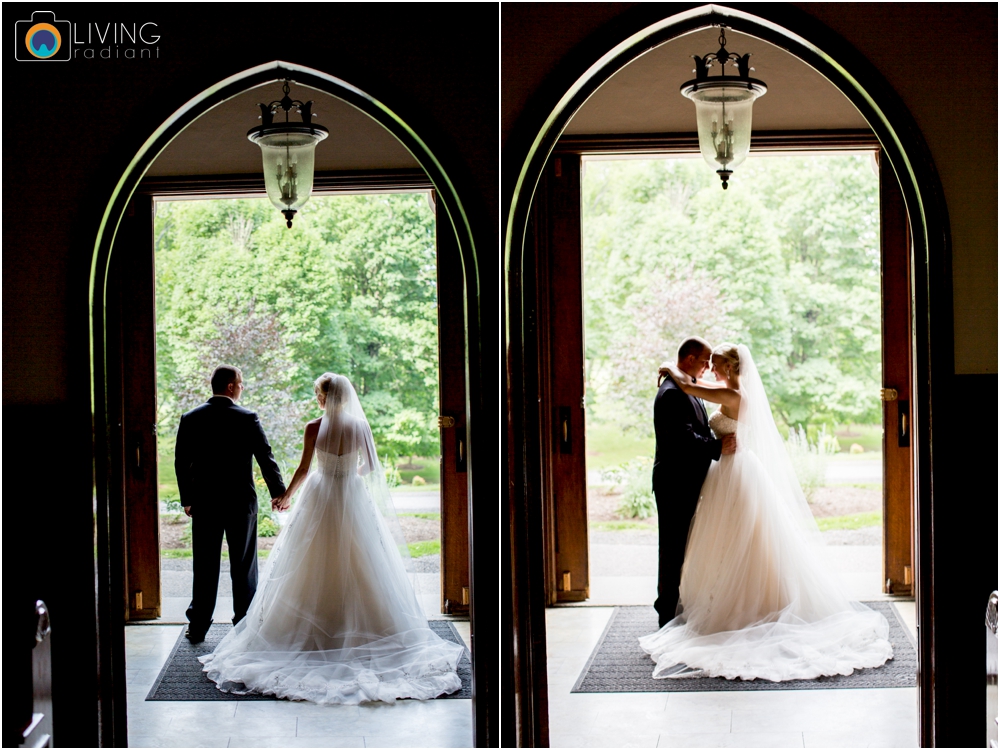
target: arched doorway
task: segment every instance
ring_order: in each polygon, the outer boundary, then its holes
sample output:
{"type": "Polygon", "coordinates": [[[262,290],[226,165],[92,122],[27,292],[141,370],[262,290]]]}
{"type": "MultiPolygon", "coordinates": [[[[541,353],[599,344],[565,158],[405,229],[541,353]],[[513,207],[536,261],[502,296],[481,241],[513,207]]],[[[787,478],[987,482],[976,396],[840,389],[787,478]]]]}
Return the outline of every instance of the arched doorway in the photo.
{"type": "MultiPolygon", "coordinates": [[[[124,648],[118,592],[122,590],[122,570],[126,562],[120,533],[123,516],[122,488],[126,462],[121,423],[116,423],[113,345],[109,345],[107,298],[111,260],[116,242],[127,236],[122,223],[142,177],[168,144],[201,115],[223,102],[262,84],[288,79],[338,98],[378,122],[415,158],[432,186],[437,200],[438,233],[446,238],[441,244],[461,268],[461,295],[464,305],[463,331],[465,400],[462,409],[464,472],[469,499],[469,561],[471,567],[472,527],[471,491],[475,453],[472,427],[482,405],[478,303],[478,267],[472,231],[458,186],[420,135],[386,105],[357,88],[328,74],[290,63],[276,61],[249,69],[208,87],[172,115],[148,138],[122,175],[104,211],[94,246],[90,281],[92,369],[92,395],[96,429],[94,447],[96,483],[98,617],[102,689],[101,712],[106,727],[105,741],[124,745],[127,735],[125,707],[124,648]]],[[[487,743],[487,710],[476,711],[477,662],[473,654],[473,726],[477,744],[487,743]]],[[[474,575],[470,575],[468,599],[471,628],[475,629],[474,575]]],[[[486,695],[486,670],[478,669],[480,695],[486,695]]],[[[481,618],[481,630],[489,628],[489,622],[481,618]]],[[[489,660],[480,659],[480,667],[489,660]]]]}
{"type": "Polygon", "coordinates": [[[517,712],[517,741],[524,746],[545,742],[546,705],[544,583],[538,574],[544,562],[542,487],[540,456],[544,436],[539,415],[538,334],[533,301],[536,281],[526,269],[524,251],[530,208],[545,164],[567,124],[591,94],[617,72],[650,49],[687,33],[719,24],[764,40],[784,49],[817,70],[850,99],[867,120],[899,180],[909,218],[913,266],[914,319],[913,344],[916,389],[914,393],[914,477],[917,599],[921,743],[932,744],[934,735],[934,698],[933,657],[936,648],[933,618],[931,499],[931,415],[933,381],[942,382],[951,364],[951,288],[946,282],[950,259],[948,221],[939,180],[911,116],[875,68],[830,31],[797,10],[751,13],[715,5],[692,8],[666,19],[656,18],[653,11],[641,10],[621,15],[618,22],[592,37],[553,74],[529,115],[519,122],[507,143],[512,155],[506,188],[510,199],[504,216],[509,410],[510,525],[512,556],[509,582],[512,591],[511,664],[518,690],[508,707],[517,712]]]}

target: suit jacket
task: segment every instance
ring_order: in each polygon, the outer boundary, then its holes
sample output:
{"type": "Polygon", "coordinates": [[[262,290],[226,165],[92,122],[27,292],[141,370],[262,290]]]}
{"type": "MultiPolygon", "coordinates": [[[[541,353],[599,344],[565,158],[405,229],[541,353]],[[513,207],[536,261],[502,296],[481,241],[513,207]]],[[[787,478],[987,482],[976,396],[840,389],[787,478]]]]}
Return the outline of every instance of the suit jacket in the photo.
{"type": "Polygon", "coordinates": [[[272,498],[281,496],[286,489],[270,446],[256,413],[239,406],[227,397],[213,396],[209,401],[183,415],[178,429],[175,454],[175,468],[182,505],[200,508],[209,507],[215,510],[255,513],[257,508],[257,495],[253,480],[252,459],[256,458],[272,498]]]}
{"type": "Polygon", "coordinates": [[[699,399],[685,394],[671,378],[667,377],[660,386],[654,402],[654,427],[656,439],[656,450],[653,469],[653,490],[672,487],[699,491],[712,460],[718,460],[721,454],[722,442],[714,437],[708,424],[707,412],[699,399]]]}

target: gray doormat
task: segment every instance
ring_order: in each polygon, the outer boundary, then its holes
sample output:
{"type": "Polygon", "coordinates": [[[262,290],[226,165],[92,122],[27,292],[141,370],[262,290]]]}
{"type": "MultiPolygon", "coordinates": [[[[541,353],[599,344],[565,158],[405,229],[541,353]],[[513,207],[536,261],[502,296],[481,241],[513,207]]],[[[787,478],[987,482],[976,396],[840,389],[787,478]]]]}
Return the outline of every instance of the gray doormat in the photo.
{"type": "MultiPolygon", "coordinates": [[[[232,623],[212,624],[203,642],[193,645],[184,636],[183,631],[146,698],[147,701],[222,701],[283,700],[268,695],[258,694],[236,695],[220,691],[202,670],[203,666],[198,660],[199,656],[211,653],[232,628],[232,623]]],[[[468,649],[459,661],[457,673],[462,682],[462,688],[454,693],[439,696],[439,699],[471,698],[471,661],[468,649]]],[[[440,638],[465,646],[452,622],[442,620],[430,620],[429,626],[440,638]]]]}
{"type": "Polygon", "coordinates": [[[885,616],[889,624],[889,640],[893,647],[894,658],[881,667],[857,670],[850,676],[826,676],[811,680],[799,680],[783,682],[729,680],[719,677],[686,678],[677,680],[652,678],[654,662],[639,646],[638,637],[658,631],[657,612],[650,606],[628,606],[616,607],[604,632],[571,692],[581,693],[748,691],[861,688],[915,687],[917,660],[914,644],[890,601],[870,601],[863,604],[885,616]]]}

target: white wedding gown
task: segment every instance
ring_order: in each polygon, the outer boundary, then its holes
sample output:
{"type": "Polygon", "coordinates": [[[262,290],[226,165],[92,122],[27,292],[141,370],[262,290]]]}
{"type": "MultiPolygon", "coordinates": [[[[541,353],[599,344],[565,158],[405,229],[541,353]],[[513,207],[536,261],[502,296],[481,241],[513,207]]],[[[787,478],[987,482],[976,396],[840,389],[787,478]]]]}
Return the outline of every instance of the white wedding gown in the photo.
{"type": "Polygon", "coordinates": [[[655,633],[640,638],[640,645],[655,661],[653,678],[722,677],[729,679],[783,681],[850,674],[856,669],[882,666],[892,655],[886,618],[844,595],[822,558],[812,535],[818,533],[769,413],[760,408],[764,392],[747,349],[741,345],[741,422],[746,418],[748,428],[717,410],[708,422],[718,436],[737,433],[738,452],[722,456],[708,471],[689,534],[680,586],[679,614],[655,633]]]}
{"type": "Polygon", "coordinates": [[[314,467],[301,488],[289,519],[269,557],[267,568],[247,614],[210,655],[200,657],[207,675],[224,691],[238,693],[254,691],[284,698],[326,704],[356,704],[367,701],[393,702],[400,698],[430,699],[462,688],[456,669],[465,647],[439,638],[429,627],[408,577],[398,545],[389,528],[379,496],[387,493],[366,422],[356,421],[358,439],[346,440],[352,447],[343,456],[319,449],[332,413],[328,409],[314,455],[314,467]],[[366,455],[374,458],[372,470],[362,477],[366,455]]]}

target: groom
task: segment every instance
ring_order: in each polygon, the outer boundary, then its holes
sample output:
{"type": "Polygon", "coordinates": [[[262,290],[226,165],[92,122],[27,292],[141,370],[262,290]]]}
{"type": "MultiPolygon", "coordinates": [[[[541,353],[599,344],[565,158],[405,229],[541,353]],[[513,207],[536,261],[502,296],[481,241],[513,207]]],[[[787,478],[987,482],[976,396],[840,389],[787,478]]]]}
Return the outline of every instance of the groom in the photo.
{"type": "Polygon", "coordinates": [[[192,518],[193,599],[186,613],[190,624],[185,636],[193,643],[201,642],[212,623],[219,580],[223,534],[229,546],[235,625],[245,616],[257,586],[257,496],[252,473],[252,459],[256,458],[272,499],[284,495],[285,486],[257,414],[236,405],[243,391],[243,379],[239,368],[223,365],[216,368],[211,377],[212,399],[182,416],[178,430],[175,453],[176,478],[185,513],[192,518]]]}
{"type": "MultiPolygon", "coordinates": [[[[660,386],[654,401],[654,424],[656,447],[653,470],[653,487],[659,519],[659,552],[658,595],[654,604],[661,627],[675,617],[679,598],[679,585],[689,529],[709,466],[723,454],[735,453],[736,446],[735,434],[716,439],[709,428],[706,410],[700,399],[685,394],[668,375],[660,386]]],[[[691,337],[683,342],[677,351],[677,368],[694,378],[700,378],[708,368],[711,361],[711,347],[703,338],[691,337]]]]}

